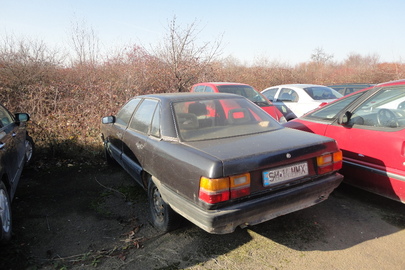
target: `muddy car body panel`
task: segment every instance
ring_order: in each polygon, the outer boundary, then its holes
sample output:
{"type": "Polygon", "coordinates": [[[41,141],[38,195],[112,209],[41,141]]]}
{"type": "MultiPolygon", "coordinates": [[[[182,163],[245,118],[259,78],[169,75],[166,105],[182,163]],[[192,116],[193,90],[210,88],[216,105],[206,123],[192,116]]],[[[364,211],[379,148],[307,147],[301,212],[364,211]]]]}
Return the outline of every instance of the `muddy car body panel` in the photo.
{"type": "Polygon", "coordinates": [[[307,207],[325,200],[329,195],[342,181],[342,176],[337,173],[339,166],[339,150],[334,140],[326,137],[295,130],[283,128],[279,123],[258,107],[243,97],[231,94],[185,93],[187,94],[172,94],[150,95],[138,97],[141,101],[133,110],[125,128],[120,124],[123,110],[127,110],[127,105],[114,117],[105,117],[101,128],[106,154],[115,159],[146,189],[153,182],[165,202],[175,211],[210,233],[230,233],[238,226],[245,226],[259,223],[281,215],[307,207]],[[191,107],[202,104],[208,108],[203,116],[190,113],[191,107]],[[323,157],[331,158],[330,162],[322,163],[323,157]]]}

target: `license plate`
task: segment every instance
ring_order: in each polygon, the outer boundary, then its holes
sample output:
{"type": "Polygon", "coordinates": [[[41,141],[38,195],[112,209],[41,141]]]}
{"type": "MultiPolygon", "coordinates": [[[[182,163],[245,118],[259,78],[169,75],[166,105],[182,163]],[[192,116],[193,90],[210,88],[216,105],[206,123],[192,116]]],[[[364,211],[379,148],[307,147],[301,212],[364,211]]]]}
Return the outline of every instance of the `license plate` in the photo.
{"type": "Polygon", "coordinates": [[[268,186],[274,184],[297,178],[308,175],[308,166],[306,162],[301,162],[303,163],[298,163],[293,165],[279,168],[272,170],[264,171],[263,174],[263,182],[264,186],[268,186]]]}

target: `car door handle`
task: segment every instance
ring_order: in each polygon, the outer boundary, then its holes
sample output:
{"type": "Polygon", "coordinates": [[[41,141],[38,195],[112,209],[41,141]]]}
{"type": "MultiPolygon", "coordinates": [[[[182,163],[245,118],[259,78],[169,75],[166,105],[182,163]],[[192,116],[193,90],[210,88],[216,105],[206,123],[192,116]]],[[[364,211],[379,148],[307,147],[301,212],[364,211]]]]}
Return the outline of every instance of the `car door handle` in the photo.
{"type": "Polygon", "coordinates": [[[3,149],[4,148],[6,144],[4,143],[0,143],[0,149],[3,149]]]}

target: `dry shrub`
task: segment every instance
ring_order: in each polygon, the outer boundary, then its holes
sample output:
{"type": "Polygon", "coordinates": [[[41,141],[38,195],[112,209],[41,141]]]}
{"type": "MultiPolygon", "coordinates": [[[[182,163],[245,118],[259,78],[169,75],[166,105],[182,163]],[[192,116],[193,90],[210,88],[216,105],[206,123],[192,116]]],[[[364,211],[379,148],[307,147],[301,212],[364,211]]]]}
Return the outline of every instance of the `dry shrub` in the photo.
{"type": "Polygon", "coordinates": [[[247,83],[259,90],[278,84],[293,83],[314,83],[327,85],[334,83],[375,83],[402,78],[405,72],[405,65],[397,63],[380,63],[374,58],[363,59],[357,55],[339,64],[331,62],[311,62],[299,64],[294,67],[273,63],[257,63],[252,66],[242,65],[233,59],[225,59],[221,61],[207,61],[199,62],[197,55],[192,52],[184,55],[177,54],[176,60],[169,60],[160,54],[152,54],[139,46],[134,46],[110,57],[102,63],[92,64],[81,63],[67,67],[46,56],[44,47],[40,46],[37,50],[0,50],[0,101],[13,112],[22,111],[32,114],[29,128],[42,158],[47,157],[54,157],[66,159],[80,158],[90,160],[95,159],[101,155],[100,123],[103,116],[114,114],[129,98],[141,94],[184,91],[189,91],[192,84],[205,81],[227,81],[247,83]],[[37,52],[36,57],[32,57],[33,51],[37,52]]]}

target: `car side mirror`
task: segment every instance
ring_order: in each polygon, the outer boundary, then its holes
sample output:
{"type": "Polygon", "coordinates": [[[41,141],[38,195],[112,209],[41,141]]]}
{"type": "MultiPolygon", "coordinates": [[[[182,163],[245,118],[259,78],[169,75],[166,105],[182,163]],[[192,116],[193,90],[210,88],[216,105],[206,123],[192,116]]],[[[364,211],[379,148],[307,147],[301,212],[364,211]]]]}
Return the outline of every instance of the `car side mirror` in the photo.
{"type": "Polygon", "coordinates": [[[107,116],[102,118],[102,123],[105,124],[110,124],[115,123],[115,116],[107,116]]]}
{"type": "Polygon", "coordinates": [[[19,122],[26,122],[30,120],[30,115],[26,113],[17,113],[16,112],[15,117],[18,123],[19,122]]]}
{"type": "Polygon", "coordinates": [[[343,125],[347,125],[349,122],[351,118],[352,114],[351,112],[347,111],[345,113],[339,116],[338,120],[338,124],[343,125]]]}

